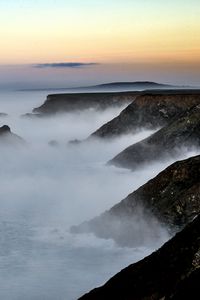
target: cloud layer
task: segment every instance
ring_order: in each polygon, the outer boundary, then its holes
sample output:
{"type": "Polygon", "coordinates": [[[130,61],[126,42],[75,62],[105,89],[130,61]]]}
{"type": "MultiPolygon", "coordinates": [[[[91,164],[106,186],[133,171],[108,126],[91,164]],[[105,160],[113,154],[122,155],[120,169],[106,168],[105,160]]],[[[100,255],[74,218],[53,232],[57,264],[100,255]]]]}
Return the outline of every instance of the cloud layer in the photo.
{"type": "Polygon", "coordinates": [[[89,66],[98,65],[98,63],[94,63],[92,62],[88,63],[78,62],[60,62],[58,63],[50,63],[38,64],[32,65],[36,68],[77,68],[89,66]]]}

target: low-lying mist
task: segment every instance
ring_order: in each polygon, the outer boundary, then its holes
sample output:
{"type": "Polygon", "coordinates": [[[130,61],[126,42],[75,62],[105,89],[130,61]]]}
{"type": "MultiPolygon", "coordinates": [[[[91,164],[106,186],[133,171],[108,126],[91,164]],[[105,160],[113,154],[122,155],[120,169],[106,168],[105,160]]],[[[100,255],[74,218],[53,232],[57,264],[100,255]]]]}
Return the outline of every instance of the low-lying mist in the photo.
{"type": "Polygon", "coordinates": [[[36,218],[36,223],[40,222],[49,224],[49,221],[63,223],[67,226],[84,220],[98,214],[120,200],[130,191],[139,186],[145,181],[151,178],[153,170],[141,170],[135,179],[133,175],[130,171],[106,166],[106,162],[128,145],[141,139],[149,135],[153,131],[144,131],[133,136],[129,135],[122,137],[117,140],[103,142],[96,140],[76,145],[67,143],[74,138],[82,139],[86,137],[102,122],[111,115],[108,111],[97,120],[98,113],[94,112],[87,112],[83,115],[79,114],[67,114],[44,119],[29,119],[10,117],[6,120],[12,130],[22,137],[27,141],[27,145],[19,148],[11,146],[1,148],[1,155],[0,159],[1,167],[1,180],[2,186],[0,191],[1,199],[1,208],[4,204],[6,209],[9,205],[8,214],[12,211],[22,213],[26,215],[30,214],[29,221],[36,218]],[[49,145],[50,140],[56,140],[59,144],[55,146],[49,145]],[[37,212],[43,213],[43,219],[37,212]]]}
{"type": "MultiPolygon", "coordinates": [[[[150,135],[152,131],[142,131],[135,135],[127,135],[111,141],[100,141],[96,140],[75,145],[67,143],[73,139],[84,139],[105,122],[111,119],[119,113],[120,109],[112,109],[102,112],[97,112],[92,110],[79,113],[57,115],[50,118],[21,118],[20,115],[30,111],[45,99],[43,92],[1,94],[0,105],[0,110],[10,115],[0,120],[0,125],[8,124],[12,131],[26,140],[28,145],[18,148],[11,146],[0,148],[0,180],[1,184],[0,193],[0,266],[1,270],[0,277],[1,287],[0,298],[5,300],[22,299],[74,299],[90,289],[104,282],[115,273],[129,264],[138,260],[154,250],[154,246],[148,241],[140,247],[134,248],[119,247],[111,240],[100,239],[91,234],[72,234],[68,231],[71,226],[93,218],[108,209],[154,176],[173,161],[159,162],[133,172],[123,169],[107,166],[106,162],[126,147],[150,135]],[[59,144],[53,147],[47,143],[52,140],[56,140],[59,144]]],[[[162,244],[168,237],[167,232],[162,227],[162,234],[157,236],[157,246],[162,244]]],[[[194,153],[185,153],[183,157],[194,153]]],[[[142,227],[143,220],[139,223],[142,227]]]]}

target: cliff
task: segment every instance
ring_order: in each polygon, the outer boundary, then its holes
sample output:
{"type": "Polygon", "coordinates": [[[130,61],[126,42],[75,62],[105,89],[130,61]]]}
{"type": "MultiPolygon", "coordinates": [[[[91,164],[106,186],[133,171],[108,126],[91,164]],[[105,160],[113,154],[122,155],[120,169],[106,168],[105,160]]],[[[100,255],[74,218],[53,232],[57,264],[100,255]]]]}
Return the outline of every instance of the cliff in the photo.
{"type": "Polygon", "coordinates": [[[157,160],[164,159],[171,157],[178,158],[184,148],[191,149],[194,147],[200,147],[200,104],[188,110],[180,116],[164,127],[149,137],[137,143],[130,146],[121,152],[108,163],[117,166],[131,169],[135,169],[149,163],[157,160]]]}
{"type": "Polygon", "coordinates": [[[157,176],[129,195],[123,200],[101,215],[87,222],[82,223],[81,225],[72,227],[72,232],[92,232],[98,236],[104,238],[112,238],[119,244],[123,246],[135,246],[142,243],[148,239],[152,238],[153,234],[159,234],[159,228],[160,224],[168,229],[172,234],[183,227],[200,213],[200,156],[196,156],[185,160],[176,162],[157,175],[157,176]]]}
{"type": "Polygon", "coordinates": [[[80,298],[80,300],[98,300],[102,299],[129,300],[158,300],[163,299],[167,300],[172,299],[172,300],[179,299],[183,300],[194,299],[199,299],[200,290],[200,215],[185,228],[157,251],[144,259],[126,268],[113,277],[104,285],[91,291],[91,292],[80,298]]]}
{"type": "Polygon", "coordinates": [[[62,112],[79,111],[87,109],[103,110],[107,108],[111,107],[127,105],[135,99],[138,94],[137,92],[126,92],[122,93],[82,93],[76,94],[78,93],[66,94],[56,94],[48,95],[46,101],[40,107],[33,109],[33,113],[41,114],[46,115],[58,113],[62,112]]]}
{"type": "Polygon", "coordinates": [[[135,101],[130,104],[116,117],[107,123],[102,126],[96,131],[90,137],[106,138],[112,138],[124,134],[137,132],[141,128],[149,129],[153,129],[164,126],[170,122],[179,115],[188,109],[196,105],[200,104],[200,91],[173,91],[165,91],[159,92],[153,91],[155,92],[145,92],[141,95],[137,97],[135,101]]]}

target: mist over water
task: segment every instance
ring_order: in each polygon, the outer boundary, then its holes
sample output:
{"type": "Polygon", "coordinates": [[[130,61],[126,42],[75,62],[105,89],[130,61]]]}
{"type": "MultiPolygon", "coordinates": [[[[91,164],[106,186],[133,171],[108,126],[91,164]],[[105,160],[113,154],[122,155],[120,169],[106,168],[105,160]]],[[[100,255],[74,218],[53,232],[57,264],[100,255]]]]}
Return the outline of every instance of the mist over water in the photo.
{"type": "MultiPolygon", "coordinates": [[[[69,232],[69,227],[94,217],[117,203],[134,190],[150,179],[173,161],[167,161],[153,164],[132,173],[128,170],[105,166],[106,162],[126,147],[150,135],[153,131],[142,131],[135,135],[127,135],[109,142],[94,141],[77,145],[71,145],[66,142],[76,138],[83,139],[104,123],[118,114],[122,108],[111,109],[100,113],[93,110],[89,110],[81,113],[64,114],[49,118],[39,119],[20,118],[20,115],[29,112],[44,101],[46,97],[46,92],[1,92],[0,97],[0,111],[10,115],[0,119],[0,125],[8,124],[13,132],[19,135],[27,141],[27,146],[22,148],[6,147],[0,148],[0,282],[0,299],[11,300],[15,299],[70,300],[75,299],[91,289],[103,283],[121,269],[145,256],[153,251],[155,247],[147,242],[145,246],[134,248],[123,248],[118,246],[111,240],[100,239],[90,234],[74,235],[69,232]],[[53,147],[47,143],[51,140],[58,140],[58,147],[53,147]]],[[[163,227],[156,245],[161,245],[168,237],[167,233],[163,227]]]]}

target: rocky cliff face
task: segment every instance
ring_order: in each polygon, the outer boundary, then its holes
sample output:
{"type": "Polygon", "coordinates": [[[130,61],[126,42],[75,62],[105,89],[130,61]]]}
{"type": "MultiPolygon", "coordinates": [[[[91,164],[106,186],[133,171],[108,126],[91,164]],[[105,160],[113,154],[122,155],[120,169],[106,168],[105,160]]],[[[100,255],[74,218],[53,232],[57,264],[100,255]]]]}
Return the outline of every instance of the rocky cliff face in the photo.
{"type": "Polygon", "coordinates": [[[1,128],[0,126],[0,136],[2,136],[11,132],[9,126],[5,125],[4,124],[1,128]]]}
{"type": "Polygon", "coordinates": [[[137,92],[126,92],[122,93],[96,93],[64,94],[59,94],[49,95],[43,105],[37,108],[33,109],[33,113],[48,115],[49,114],[53,114],[61,112],[79,111],[92,108],[94,109],[101,110],[111,107],[127,105],[135,99],[138,94],[137,92]]]}
{"type": "Polygon", "coordinates": [[[7,145],[25,145],[26,142],[22,138],[15,134],[11,132],[10,127],[6,125],[2,125],[4,126],[0,127],[0,146],[7,145]]]}
{"type": "Polygon", "coordinates": [[[118,116],[101,127],[90,136],[94,137],[103,138],[108,138],[115,137],[122,134],[130,133],[134,133],[142,128],[153,129],[164,126],[170,122],[179,115],[195,105],[200,104],[200,93],[194,94],[187,94],[186,92],[180,91],[181,94],[167,94],[167,92],[162,92],[162,94],[156,94],[156,92],[149,93],[139,96],[121,112],[119,116],[118,116]]]}
{"type": "Polygon", "coordinates": [[[126,268],[109,280],[104,286],[94,289],[91,292],[80,298],[80,300],[116,299],[117,300],[143,300],[152,299],[154,300],[167,299],[165,300],[174,299],[199,299],[200,290],[200,215],[194,219],[189,225],[163,246],[160,249],[144,259],[126,268]]]}
{"type": "Polygon", "coordinates": [[[137,143],[130,146],[113,158],[109,163],[117,166],[126,168],[133,169],[137,168],[144,164],[161,159],[165,159],[169,157],[173,157],[175,158],[180,156],[184,147],[188,149],[195,147],[200,147],[200,104],[188,110],[178,118],[174,120],[169,124],[164,127],[149,137],[137,143]]]}
{"type": "Polygon", "coordinates": [[[159,174],[154,178],[132,193],[126,198],[101,215],[88,222],[72,228],[72,232],[93,232],[98,236],[104,238],[112,238],[119,244],[125,246],[135,246],[143,243],[143,240],[152,239],[152,232],[159,234],[158,228],[161,224],[168,228],[169,231],[174,232],[183,228],[186,224],[194,219],[200,212],[200,156],[196,156],[185,160],[174,163],[159,174]]]}

